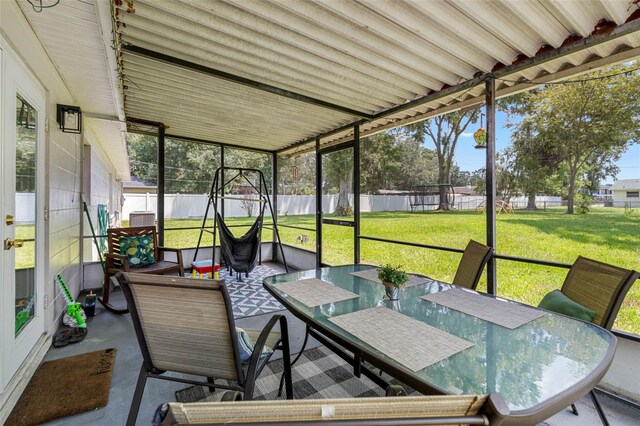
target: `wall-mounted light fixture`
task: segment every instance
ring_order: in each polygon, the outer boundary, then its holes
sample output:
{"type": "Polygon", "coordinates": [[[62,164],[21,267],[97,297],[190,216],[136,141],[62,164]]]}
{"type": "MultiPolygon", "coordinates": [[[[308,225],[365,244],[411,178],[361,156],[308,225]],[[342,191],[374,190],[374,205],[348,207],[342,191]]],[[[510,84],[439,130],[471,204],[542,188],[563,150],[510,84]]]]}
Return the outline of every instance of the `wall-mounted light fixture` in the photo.
{"type": "Polygon", "coordinates": [[[57,104],[57,120],[59,127],[62,132],[69,133],[73,133],[78,134],[82,132],[82,114],[80,108],[75,106],[57,104]]]}

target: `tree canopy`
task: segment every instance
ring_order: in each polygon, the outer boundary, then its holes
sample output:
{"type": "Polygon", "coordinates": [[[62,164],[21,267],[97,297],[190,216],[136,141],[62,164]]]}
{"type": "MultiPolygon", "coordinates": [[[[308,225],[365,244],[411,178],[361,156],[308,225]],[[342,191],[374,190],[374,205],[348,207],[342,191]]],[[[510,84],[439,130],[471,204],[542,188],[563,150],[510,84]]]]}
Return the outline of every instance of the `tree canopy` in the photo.
{"type": "Polygon", "coordinates": [[[583,187],[588,194],[589,186],[593,187],[593,182],[614,175],[619,171],[615,163],[629,146],[639,141],[640,97],[640,79],[636,63],[611,68],[567,81],[562,84],[550,84],[543,88],[515,98],[502,105],[511,115],[521,115],[523,120],[511,126],[514,132],[512,137],[517,169],[521,172],[520,184],[529,199],[546,186],[549,190],[560,183],[560,191],[568,200],[567,213],[573,213],[576,194],[583,187]]]}
{"type": "MultiPolygon", "coordinates": [[[[165,193],[181,193],[208,194],[212,184],[215,171],[221,164],[221,148],[216,145],[167,138],[165,142],[165,193]]],[[[157,139],[152,136],[129,133],[127,139],[127,145],[130,161],[130,168],[132,176],[149,185],[154,185],[157,181],[157,139]]],[[[225,166],[257,169],[263,172],[268,188],[272,187],[271,158],[269,154],[230,148],[225,148],[225,166]]],[[[243,182],[237,181],[238,191],[242,192],[243,182]]]]}

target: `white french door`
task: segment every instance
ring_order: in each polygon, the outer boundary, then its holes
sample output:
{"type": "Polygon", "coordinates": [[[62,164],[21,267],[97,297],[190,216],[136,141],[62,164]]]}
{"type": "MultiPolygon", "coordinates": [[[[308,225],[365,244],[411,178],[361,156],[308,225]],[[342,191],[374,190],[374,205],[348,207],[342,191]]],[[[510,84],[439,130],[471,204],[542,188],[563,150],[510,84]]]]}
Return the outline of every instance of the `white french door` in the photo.
{"type": "Polygon", "coordinates": [[[0,38],[0,141],[0,241],[0,263],[2,270],[0,276],[1,350],[0,393],[4,389],[44,332],[44,149],[45,127],[45,92],[16,56],[0,38]]]}

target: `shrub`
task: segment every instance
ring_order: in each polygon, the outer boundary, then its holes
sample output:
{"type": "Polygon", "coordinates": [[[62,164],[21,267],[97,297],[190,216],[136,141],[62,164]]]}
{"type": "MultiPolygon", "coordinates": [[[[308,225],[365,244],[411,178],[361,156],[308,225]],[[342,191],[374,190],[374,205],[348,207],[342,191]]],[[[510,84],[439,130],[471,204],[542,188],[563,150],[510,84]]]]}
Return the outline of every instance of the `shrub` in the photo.
{"type": "Polygon", "coordinates": [[[575,203],[577,212],[581,214],[585,214],[589,212],[591,210],[592,198],[591,196],[583,194],[578,194],[575,203]]]}

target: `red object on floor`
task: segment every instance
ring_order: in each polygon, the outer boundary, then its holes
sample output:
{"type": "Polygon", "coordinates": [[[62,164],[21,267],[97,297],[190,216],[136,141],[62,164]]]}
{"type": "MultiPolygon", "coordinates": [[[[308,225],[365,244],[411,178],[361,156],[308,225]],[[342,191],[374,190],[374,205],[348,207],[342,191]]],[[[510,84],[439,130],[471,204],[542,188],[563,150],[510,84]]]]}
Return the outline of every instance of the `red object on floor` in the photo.
{"type": "MultiPolygon", "coordinates": [[[[197,273],[199,278],[210,278],[214,268],[213,262],[210,260],[202,260],[196,261],[191,263],[192,271],[192,278],[195,278],[197,273]]],[[[219,269],[220,265],[216,263],[215,267],[217,271],[219,269]]]]}

